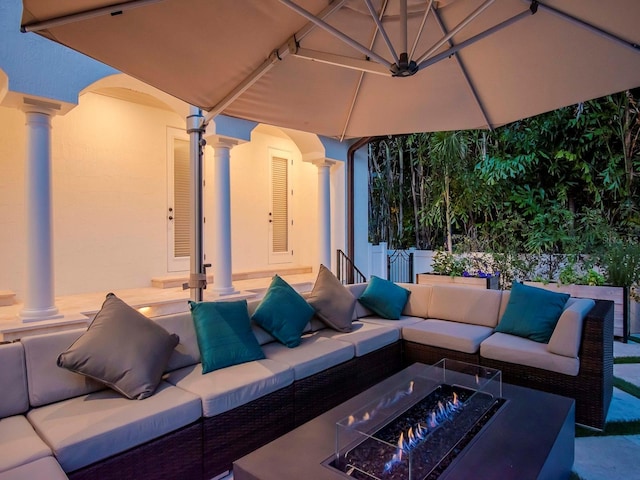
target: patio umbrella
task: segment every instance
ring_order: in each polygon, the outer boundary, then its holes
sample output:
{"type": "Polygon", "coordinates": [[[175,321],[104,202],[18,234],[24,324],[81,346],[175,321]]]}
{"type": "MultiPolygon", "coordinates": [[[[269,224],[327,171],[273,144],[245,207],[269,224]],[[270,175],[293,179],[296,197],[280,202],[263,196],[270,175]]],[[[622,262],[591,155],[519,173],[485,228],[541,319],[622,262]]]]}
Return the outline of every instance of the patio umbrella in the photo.
{"type": "Polygon", "coordinates": [[[640,1],[630,0],[256,0],[135,0],[114,5],[108,0],[23,0],[22,31],[34,32],[79,51],[206,111],[204,119],[194,116],[188,125],[192,134],[192,278],[190,286],[202,294],[201,186],[201,156],[197,126],[221,114],[343,139],[390,134],[459,129],[490,128],[606,94],[640,86],[640,28],[640,1]]]}
{"type": "Polygon", "coordinates": [[[444,130],[494,127],[550,110],[640,85],[640,1],[628,0],[333,0],[137,0],[110,6],[110,0],[23,0],[23,31],[33,31],[83,53],[209,112],[209,119],[218,113],[339,138],[444,130]]]}

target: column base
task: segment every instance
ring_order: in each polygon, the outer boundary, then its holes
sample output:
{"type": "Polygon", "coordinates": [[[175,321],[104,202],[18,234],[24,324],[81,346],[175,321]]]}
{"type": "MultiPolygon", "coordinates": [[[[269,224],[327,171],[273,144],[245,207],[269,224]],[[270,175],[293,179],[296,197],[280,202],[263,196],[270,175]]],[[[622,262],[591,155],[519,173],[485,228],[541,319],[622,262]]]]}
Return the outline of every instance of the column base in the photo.
{"type": "Polygon", "coordinates": [[[18,316],[20,320],[24,323],[35,322],[47,320],[58,319],[64,317],[59,312],[58,308],[54,306],[46,309],[24,309],[20,312],[18,316]]]}
{"type": "Polygon", "coordinates": [[[214,295],[219,296],[224,296],[231,295],[239,293],[240,292],[233,287],[234,286],[224,287],[215,287],[214,285],[214,287],[210,289],[214,295]]]}

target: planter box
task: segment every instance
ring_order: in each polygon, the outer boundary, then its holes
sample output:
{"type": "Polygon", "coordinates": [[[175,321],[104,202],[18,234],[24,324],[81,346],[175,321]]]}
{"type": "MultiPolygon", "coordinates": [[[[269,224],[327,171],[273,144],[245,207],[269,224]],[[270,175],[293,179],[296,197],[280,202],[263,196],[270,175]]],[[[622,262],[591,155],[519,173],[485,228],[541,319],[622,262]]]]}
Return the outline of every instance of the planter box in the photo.
{"type": "Polygon", "coordinates": [[[626,341],[629,334],[629,296],[627,287],[600,286],[578,285],[573,284],[565,285],[554,283],[530,282],[524,281],[525,284],[556,292],[567,293],[574,297],[588,298],[600,300],[610,300],[614,302],[614,336],[621,338],[626,341]]]}
{"type": "Polygon", "coordinates": [[[494,276],[485,278],[442,275],[429,273],[421,273],[417,275],[416,283],[421,284],[432,284],[430,285],[445,284],[477,288],[488,289],[499,289],[499,276],[494,276]]]}

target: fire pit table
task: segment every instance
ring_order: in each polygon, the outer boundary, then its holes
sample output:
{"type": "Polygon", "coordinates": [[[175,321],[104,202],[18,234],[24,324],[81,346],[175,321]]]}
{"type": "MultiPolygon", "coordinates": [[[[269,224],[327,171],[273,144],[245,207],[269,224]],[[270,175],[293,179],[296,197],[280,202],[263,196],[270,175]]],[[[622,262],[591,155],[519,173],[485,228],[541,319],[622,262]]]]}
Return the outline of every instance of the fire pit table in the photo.
{"type": "Polygon", "coordinates": [[[235,480],[284,480],[288,479],[331,480],[345,479],[366,480],[372,479],[387,480],[549,479],[556,480],[569,478],[574,458],[575,405],[573,399],[502,383],[499,371],[455,361],[443,360],[432,366],[416,363],[351,399],[235,462],[233,470],[235,480]]]}

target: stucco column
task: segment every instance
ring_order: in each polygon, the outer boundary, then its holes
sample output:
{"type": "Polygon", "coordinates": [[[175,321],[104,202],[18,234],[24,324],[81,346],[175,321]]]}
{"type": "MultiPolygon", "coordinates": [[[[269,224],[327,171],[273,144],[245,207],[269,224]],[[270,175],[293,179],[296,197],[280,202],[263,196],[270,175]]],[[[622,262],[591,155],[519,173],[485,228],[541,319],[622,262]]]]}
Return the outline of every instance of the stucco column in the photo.
{"type": "Polygon", "coordinates": [[[322,158],[312,162],[318,169],[318,197],[317,201],[318,207],[318,261],[331,270],[331,213],[330,202],[331,198],[330,191],[330,168],[336,162],[322,158]]]}
{"type": "Polygon", "coordinates": [[[213,205],[213,214],[214,230],[216,234],[214,254],[211,260],[214,280],[212,290],[216,295],[228,295],[236,292],[232,284],[232,259],[231,226],[230,183],[230,149],[239,143],[236,139],[217,136],[207,138],[207,143],[214,148],[214,181],[213,190],[215,198],[213,205]]]}
{"type": "Polygon", "coordinates": [[[23,322],[38,321],[61,317],[55,304],[54,289],[54,275],[52,235],[51,150],[50,132],[51,128],[51,113],[43,109],[37,110],[26,110],[27,144],[26,175],[25,181],[26,199],[27,252],[26,281],[24,307],[19,315],[23,322]]]}

